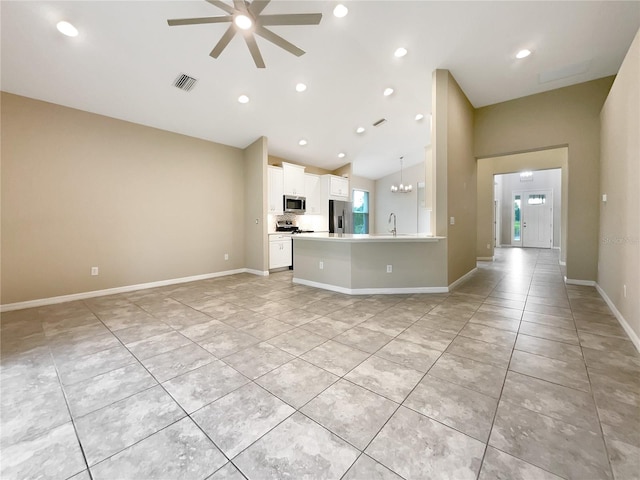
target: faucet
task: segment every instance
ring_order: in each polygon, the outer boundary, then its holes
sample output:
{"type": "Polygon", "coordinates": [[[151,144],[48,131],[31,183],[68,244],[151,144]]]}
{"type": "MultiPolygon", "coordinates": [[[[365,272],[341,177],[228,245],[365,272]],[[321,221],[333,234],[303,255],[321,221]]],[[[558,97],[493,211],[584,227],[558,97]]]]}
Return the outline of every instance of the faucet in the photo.
{"type": "Polygon", "coordinates": [[[396,215],[395,213],[391,213],[388,220],[388,224],[390,224],[393,217],[393,229],[390,230],[394,237],[397,235],[396,219],[396,215]]]}

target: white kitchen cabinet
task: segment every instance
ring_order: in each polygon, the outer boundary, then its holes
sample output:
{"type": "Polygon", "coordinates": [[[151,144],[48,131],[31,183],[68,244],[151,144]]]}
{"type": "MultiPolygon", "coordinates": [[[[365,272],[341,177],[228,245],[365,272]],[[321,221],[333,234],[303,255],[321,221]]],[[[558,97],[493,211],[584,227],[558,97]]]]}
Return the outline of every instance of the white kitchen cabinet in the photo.
{"type": "Polygon", "coordinates": [[[330,196],[337,197],[344,197],[347,201],[349,198],[349,181],[347,178],[331,175],[329,179],[329,188],[330,196]]]}
{"type": "Polygon", "coordinates": [[[268,214],[283,214],[283,197],[284,193],[283,186],[283,169],[278,167],[268,166],[268,214]]]}
{"type": "Polygon", "coordinates": [[[320,178],[318,175],[310,174],[305,174],[304,182],[305,184],[306,206],[306,214],[318,214],[322,213],[321,208],[321,197],[320,178]]]}
{"type": "Polygon", "coordinates": [[[273,269],[277,268],[288,267],[292,265],[292,239],[290,235],[269,235],[269,268],[273,269]]]}
{"type": "Polygon", "coordinates": [[[282,162],[283,170],[284,195],[305,196],[305,172],[304,174],[305,167],[282,162]]]}

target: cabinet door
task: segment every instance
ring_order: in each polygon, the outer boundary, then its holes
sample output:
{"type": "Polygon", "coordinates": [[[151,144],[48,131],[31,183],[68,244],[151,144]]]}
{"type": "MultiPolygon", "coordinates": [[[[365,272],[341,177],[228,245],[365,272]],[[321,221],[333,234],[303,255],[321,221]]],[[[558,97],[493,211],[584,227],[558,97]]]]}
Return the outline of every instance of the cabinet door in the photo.
{"type": "Polygon", "coordinates": [[[330,195],[332,196],[345,197],[347,200],[349,196],[349,183],[348,179],[342,177],[332,176],[330,178],[330,195]]]}
{"type": "Polygon", "coordinates": [[[281,168],[269,166],[268,169],[268,214],[283,214],[283,169],[281,168]]]}
{"type": "Polygon", "coordinates": [[[292,252],[291,239],[287,238],[283,240],[271,241],[269,243],[269,269],[291,266],[292,252]]]}
{"type": "Polygon", "coordinates": [[[306,214],[317,214],[321,213],[320,208],[321,207],[320,200],[321,197],[319,176],[312,174],[305,174],[305,184],[306,206],[306,214]]]}
{"type": "Polygon", "coordinates": [[[305,175],[304,173],[305,167],[296,165],[283,163],[284,183],[284,194],[286,195],[305,196],[305,175]]]}

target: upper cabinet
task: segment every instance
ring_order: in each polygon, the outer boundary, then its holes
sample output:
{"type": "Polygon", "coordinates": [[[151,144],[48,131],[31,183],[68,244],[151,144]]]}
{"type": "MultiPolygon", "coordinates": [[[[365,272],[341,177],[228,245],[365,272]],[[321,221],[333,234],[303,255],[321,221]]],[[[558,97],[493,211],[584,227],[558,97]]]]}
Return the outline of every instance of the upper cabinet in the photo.
{"type": "Polygon", "coordinates": [[[305,196],[305,172],[304,174],[305,167],[283,162],[282,164],[283,168],[282,168],[284,176],[284,195],[305,196]]]}
{"type": "Polygon", "coordinates": [[[283,214],[283,194],[284,196],[283,183],[284,179],[283,172],[283,168],[268,166],[268,214],[283,214]]]}
{"type": "Polygon", "coordinates": [[[304,178],[306,201],[306,214],[321,214],[321,196],[320,179],[318,175],[310,174],[305,174],[304,178]]]}
{"type": "Polygon", "coordinates": [[[350,179],[333,175],[326,175],[322,177],[327,179],[325,180],[328,184],[328,193],[329,199],[344,200],[348,201],[350,196],[349,184],[349,180],[350,179]]]}

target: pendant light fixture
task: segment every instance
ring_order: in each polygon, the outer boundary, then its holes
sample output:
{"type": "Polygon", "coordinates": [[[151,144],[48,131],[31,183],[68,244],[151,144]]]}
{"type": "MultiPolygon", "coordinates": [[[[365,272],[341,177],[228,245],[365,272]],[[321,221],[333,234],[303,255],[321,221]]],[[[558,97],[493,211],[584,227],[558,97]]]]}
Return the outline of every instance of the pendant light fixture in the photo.
{"type": "Polygon", "coordinates": [[[402,176],[403,172],[403,157],[400,157],[400,185],[392,184],[391,188],[391,192],[394,193],[410,193],[412,190],[412,186],[411,184],[405,185],[403,184],[403,180],[402,176]]]}

